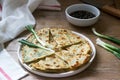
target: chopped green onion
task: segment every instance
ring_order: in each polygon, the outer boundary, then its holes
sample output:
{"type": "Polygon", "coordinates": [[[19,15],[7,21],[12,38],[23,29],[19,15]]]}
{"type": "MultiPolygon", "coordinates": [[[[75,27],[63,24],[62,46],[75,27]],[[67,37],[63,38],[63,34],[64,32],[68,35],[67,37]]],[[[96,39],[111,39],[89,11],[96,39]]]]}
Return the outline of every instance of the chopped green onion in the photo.
{"type": "Polygon", "coordinates": [[[110,52],[118,58],[120,59],[120,52],[117,47],[111,45],[104,42],[98,38],[97,40],[96,38],[96,44],[97,44],[102,47],[109,51],[110,52]]]}
{"type": "Polygon", "coordinates": [[[39,46],[32,43],[26,40],[23,39],[19,41],[21,43],[25,45],[28,45],[30,47],[39,48],[44,49],[49,51],[54,52],[54,50],[47,48],[44,47],[39,45],[39,46]]]}
{"type": "Polygon", "coordinates": [[[101,34],[97,32],[96,32],[95,28],[92,28],[93,33],[97,36],[111,41],[115,43],[120,44],[120,40],[116,38],[109,36],[101,34]]]}
{"type": "Polygon", "coordinates": [[[44,44],[46,43],[39,39],[39,38],[34,30],[32,25],[29,25],[25,27],[28,29],[31,33],[32,31],[32,33],[40,44],[43,46],[47,46],[44,44]]]}

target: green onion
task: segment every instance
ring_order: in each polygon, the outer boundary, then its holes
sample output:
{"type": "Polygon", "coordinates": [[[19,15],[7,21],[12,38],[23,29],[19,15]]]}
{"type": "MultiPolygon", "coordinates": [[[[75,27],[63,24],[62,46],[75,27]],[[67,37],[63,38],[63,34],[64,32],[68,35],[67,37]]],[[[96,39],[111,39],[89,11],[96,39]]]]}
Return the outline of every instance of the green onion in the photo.
{"type": "Polygon", "coordinates": [[[31,33],[32,31],[32,33],[40,44],[43,46],[47,46],[44,44],[46,43],[39,39],[39,38],[34,30],[32,25],[28,25],[27,27],[26,25],[26,29],[28,29],[31,33]]]}
{"type": "Polygon", "coordinates": [[[101,34],[97,32],[96,32],[95,28],[92,28],[93,33],[97,36],[111,41],[115,43],[120,44],[120,40],[116,38],[109,36],[101,34]]]}
{"type": "Polygon", "coordinates": [[[104,42],[98,38],[97,40],[96,38],[96,44],[97,44],[102,47],[109,51],[110,52],[114,55],[119,59],[120,59],[120,52],[119,48],[116,47],[104,42]]]}
{"type": "Polygon", "coordinates": [[[53,52],[54,52],[54,50],[44,47],[39,45],[39,46],[32,43],[26,40],[23,39],[19,41],[21,43],[25,45],[28,45],[30,47],[39,48],[53,52]]]}
{"type": "Polygon", "coordinates": [[[120,48],[118,48],[114,46],[104,42],[101,42],[102,44],[109,48],[118,52],[119,54],[120,52],[120,48]]]}
{"type": "Polygon", "coordinates": [[[30,47],[38,48],[40,47],[32,43],[27,41],[28,40],[21,39],[23,40],[18,41],[21,43],[25,45],[28,45],[30,47]]]}

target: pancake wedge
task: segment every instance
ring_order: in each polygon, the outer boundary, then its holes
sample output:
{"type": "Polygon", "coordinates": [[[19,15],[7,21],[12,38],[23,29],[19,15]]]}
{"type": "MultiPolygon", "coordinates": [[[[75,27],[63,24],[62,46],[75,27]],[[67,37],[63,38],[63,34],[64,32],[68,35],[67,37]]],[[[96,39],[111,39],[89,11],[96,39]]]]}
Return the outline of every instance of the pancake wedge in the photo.
{"type": "Polygon", "coordinates": [[[53,49],[55,48],[57,44],[54,40],[50,32],[50,29],[48,28],[44,28],[39,31],[37,33],[40,38],[46,45],[46,47],[53,49]]]}
{"type": "Polygon", "coordinates": [[[36,63],[32,63],[31,66],[35,69],[41,70],[47,72],[60,72],[64,70],[68,69],[69,65],[68,67],[68,64],[67,64],[57,56],[56,55],[52,55],[50,56],[40,60],[36,63]]]}
{"type": "Polygon", "coordinates": [[[91,53],[91,49],[90,46],[87,42],[81,42],[83,43],[73,45],[67,48],[68,51],[72,54],[80,55],[79,54],[81,55],[82,54],[90,54],[91,53]]]}
{"type": "Polygon", "coordinates": [[[82,55],[82,54],[77,55],[69,53],[69,51],[63,50],[61,52],[57,54],[58,56],[68,64],[70,69],[73,70],[71,69],[75,69],[86,63],[89,59],[90,55],[86,54],[82,55]]]}
{"type": "Polygon", "coordinates": [[[53,39],[55,40],[57,44],[57,48],[64,47],[70,45],[71,45],[71,43],[69,39],[66,35],[67,34],[67,30],[63,29],[53,28],[51,29],[50,29],[52,36],[53,34],[53,39]]]}
{"type": "Polygon", "coordinates": [[[49,28],[44,28],[42,29],[38,31],[37,30],[37,34],[41,40],[45,43],[46,47],[49,43],[49,28]]]}
{"type": "Polygon", "coordinates": [[[25,45],[26,46],[23,46],[22,50],[21,54],[22,52],[22,58],[24,63],[29,63],[37,60],[45,57],[50,55],[55,54],[53,52],[44,50],[45,49],[37,48],[32,48],[25,45]]]}
{"type": "Polygon", "coordinates": [[[67,34],[66,35],[69,39],[71,43],[72,44],[76,44],[81,42],[82,38],[71,31],[69,30],[67,30],[67,34]]]}

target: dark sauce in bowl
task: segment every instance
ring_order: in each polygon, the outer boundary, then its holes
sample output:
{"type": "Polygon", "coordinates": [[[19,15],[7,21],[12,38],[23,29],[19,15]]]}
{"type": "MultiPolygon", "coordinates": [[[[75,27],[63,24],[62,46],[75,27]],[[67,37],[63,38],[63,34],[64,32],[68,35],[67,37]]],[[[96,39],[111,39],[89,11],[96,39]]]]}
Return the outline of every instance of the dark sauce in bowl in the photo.
{"type": "Polygon", "coordinates": [[[84,10],[78,10],[80,11],[75,11],[71,13],[70,12],[70,16],[81,19],[87,19],[95,17],[96,16],[92,13],[84,10]]]}

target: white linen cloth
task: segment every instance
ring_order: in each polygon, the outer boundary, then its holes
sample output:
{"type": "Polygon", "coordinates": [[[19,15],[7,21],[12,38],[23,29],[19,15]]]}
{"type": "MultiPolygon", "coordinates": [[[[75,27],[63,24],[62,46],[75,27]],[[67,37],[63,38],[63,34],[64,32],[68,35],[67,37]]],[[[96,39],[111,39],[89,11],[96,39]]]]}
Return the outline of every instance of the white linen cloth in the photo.
{"type": "Polygon", "coordinates": [[[40,9],[58,10],[62,9],[60,7],[59,1],[58,3],[57,0],[0,0],[0,80],[17,80],[21,78],[27,74],[28,73],[24,71],[12,58],[6,50],[7,49],[3,49],[3,45],[2,44],[10,40],[15,38],[18,35],[25,30],[25,26],[28,25],[35,25],[36,22],[32,14],[33,11],[38,7],[40,9]]]}
{"type": "Polygon", "coordinates": [[[35,24],[35,20],[34,17],[33,17],[31,12],[33,12],[38,6],[41,9],[59,10],[60,10],[60,4],[55,0],[1,0],[0,2],[2,6],[2,12],[0,8],[1,13],[0,11],[1,16],[0,27],[0,43],[3,43],[10,40],[14,38],[19,34],[25,30],[24,26],[25,28],[25,26],[30,24],[33,25],[35,24]]]}
{"type": "Polygon", "coordinates": [[[27,75],[28,73],[22,69],[20,65],[18,65],[8,53],[5,49],[3,49],[0,54],[0,80],[17,80],[27,75]]]}

